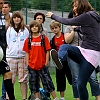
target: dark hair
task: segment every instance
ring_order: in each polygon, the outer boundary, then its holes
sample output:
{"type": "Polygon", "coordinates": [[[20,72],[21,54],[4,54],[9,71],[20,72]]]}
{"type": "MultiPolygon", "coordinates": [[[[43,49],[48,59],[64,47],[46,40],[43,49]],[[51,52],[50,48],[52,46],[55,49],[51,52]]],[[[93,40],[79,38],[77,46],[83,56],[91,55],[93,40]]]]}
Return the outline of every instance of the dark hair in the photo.
{"type": "Polygon", "coordinates": [[[68,15],[68,18],[73,18],[73,11],[70,11],[68,15]]]}
{"type": "Polygon", "coordinates": [[[81,14],[89,11],[93,11],[94,9],[88,1],[89,0],[73,0],[72,3],[72,9],[74,4],[74,3],[78,2],[78,5],[77,12],[79,16],[81,14]]]}
{"type": "Polygon", "coordinates": [[[8,4],[9,7],[11,7],[11,3],[8,1],[4,1],[4,4],[8,4]]]}
{"type": "Polygon", "coordinates": [[[40,15],[43,17],[43,24],[45,20],[45,15],[43,13],[39,12],[37,12],[36,14],[35,12],[34,19],[35,21],[36,19],[36,17],[40,15]]]}

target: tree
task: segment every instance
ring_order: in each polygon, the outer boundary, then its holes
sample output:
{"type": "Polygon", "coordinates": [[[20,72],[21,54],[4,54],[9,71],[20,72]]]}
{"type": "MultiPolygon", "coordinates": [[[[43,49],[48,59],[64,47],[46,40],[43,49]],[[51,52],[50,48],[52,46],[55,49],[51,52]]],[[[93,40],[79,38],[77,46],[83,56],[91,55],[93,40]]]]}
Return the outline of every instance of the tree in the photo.
{"type": "Polygon", "coordinates": [[[57,0],[51,0],[51,10],[57,10],[57,0]]]}
{"type": "Polygon", "coordinates": [[[10,11],[14,11],[19,10],[23,7],[23,1],[21,0],[10,0],[8,1],[12,4],[11,5],[12,10],[10,11]]]}

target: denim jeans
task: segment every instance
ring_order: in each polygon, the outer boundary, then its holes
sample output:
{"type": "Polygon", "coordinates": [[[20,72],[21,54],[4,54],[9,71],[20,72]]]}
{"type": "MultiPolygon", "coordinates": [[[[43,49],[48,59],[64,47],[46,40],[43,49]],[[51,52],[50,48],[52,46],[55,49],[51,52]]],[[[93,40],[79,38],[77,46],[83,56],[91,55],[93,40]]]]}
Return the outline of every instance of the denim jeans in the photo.
{"type": "Polygon", "coordinates": [[[4,85],[4,81],[2,81],[2,98],[5,99],[6,99],[6,91],[4,85]]]}
{"type": "MultiPolygon", "coordinates": [[[[73,93],[75,98],[79,98],[77,87],[77,81],[79,68],[79,64],[75,62],[68,57],[67,59],[68,61],[69,67],[71,71],[72,77],[72,83],[73,93]],[[74,67],[73,68],[73,66],[74,66],[74,67]]],[[[92,95],[92,96],[96,96],[100,95],[100,90],[98,81],[96,76],[96,72],[94,70],[90,77],[88,81],[89,81],[91,87],[92,95]]]]}
{"type": "Polygon", "coordinates": [[[64,44],[62,45],[61,45],[58,52],[58,56],[59,58],[62,62],[68,58],[68,57],[73,60],[79,64],[79,68],[77,82],[77,88],[80,100],[88,100],[88,92],[86,86],[91,74],[92,74],[93,70],[94,72],[95,67],[86,60],[81,53],[78,47],[69,45],[68,44],[64,44]]]}

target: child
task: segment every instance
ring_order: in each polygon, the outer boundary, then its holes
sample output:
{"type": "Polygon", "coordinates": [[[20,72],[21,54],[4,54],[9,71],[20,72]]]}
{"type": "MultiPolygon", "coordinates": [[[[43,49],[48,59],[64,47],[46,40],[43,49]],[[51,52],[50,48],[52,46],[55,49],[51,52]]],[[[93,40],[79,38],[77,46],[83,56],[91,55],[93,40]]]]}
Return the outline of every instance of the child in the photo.
{"type": "Polygon", "coordinates": [[[45,15],[43,13],[39,12],[37,12],[36,14],[35,12],[34,19],[35,20],[38,22],[39,22],[40,26],[40,33],[47,35],[48,33],[47,29],[44,27],[43,26],[43,25],[45,21],[45,15]]]}
{"type": "Polygon", "coordinates": [[[29,26],[30,28],[31,41],[32,42],[28,43],[29,42],[28,37],[25,41],[23,49],[26,53],[26,62],[28,67],[29,73],[29,86],[32,94],[34,91],[34,95],[36,99],[34,100],[40,100],[39,97],[40,80],[40,78],[43,84],[43,88],[44,86],[45,91],[49,91],[51,94],[54,100],[58,100],[58,98],[56,96],[54,89],[55,89],[51,78],[48,69],[49,53],[51,48],[50,45],[48,38],[45,36],[44,35],[44,39],[46,51],[45,52],[44,46],[41,46],[41,38],[42,34],[38,32],[40,32],[40,25],[37,21],[33,20],[30,24],[29,26]]]}
{"type": "MultiPolygon", "coordinates": [[[[72,78],[71,74],[67,61],[65,61],[62,63],[63,66],[64,67],[60,70],[56,68],[56,76],[57,90],[58,91],[60,92],[60,98],[61,96],[60,100],[65,100],[64,97],[64,92],[66,89],[66,76],[70,85],[71,83],[72,85],[72,78]]],[[[58,52],[60,45],[61,45],[65,43],[64,36],[64,35],[61,31],[61,23],[58,22],[54,20],[52,20],[50,24],[50,28],[53,33],[54,33],[54,37],[52,39],[50,43],[51,44],[51,48],[57,50],[58,52]]]]}
{"type": "MultiPolygon", "coordinates": [[[[6,32],[5,25],[5,21],[4,17],[0,11],[0,45],[3,50],[4,56],[3,54],[3,59],[0,63],[0,75],[3,75],[3,79],[5,90],[6,90],[10,100],[15,100],[14,91],[13,85],[12,82],[12,76],[9,65],[8,64],[6,60],[6,49],[7,45],[6,40],[6,32]]],[[[0,100],[4,99],[2,97],[1,96],[0,100]]]]}
{"type": "Polygon", "coordinates": [[[20,85],[21,95],[22,93],[22,99],[25,100],[27,99],[27,91],[28,75],[28,70],[26,64],[25,53],[22,49],[24,44],[25,39],[29,36],[29,32],[27,28],[25,27],[24,20],[22,14],[18,11],[14,11],[12,14],[12,16],[10,21],[11,21],[10,25],[7,30],[6,36],[7,40],[7,47],[6,54],[7,60],[11,70],[12,74],[12,79],[13,85],[16,81],[16,77],[18,72],[18,81],[20,85]]]}

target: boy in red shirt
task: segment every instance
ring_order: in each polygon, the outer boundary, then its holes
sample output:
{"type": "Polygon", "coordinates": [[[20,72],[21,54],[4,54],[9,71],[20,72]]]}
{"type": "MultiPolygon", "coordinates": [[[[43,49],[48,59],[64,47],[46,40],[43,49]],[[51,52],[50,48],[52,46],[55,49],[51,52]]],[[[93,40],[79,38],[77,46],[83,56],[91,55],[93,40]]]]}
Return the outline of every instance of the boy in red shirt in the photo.
{"type": "Polygon", "coordinates": [[[40,26],[38,22],[34,20],[34,21],[31,22],[29,26],[30,28],[30,38],[27,38],[24,44],[23,50],[26,52],[26,62],[28,67],[29,73],[29,86],[32,93],[34,92],[34,95],[36,99],[34,100],[40,100],[39,97],[40,80],[41,79],[43,86],[45,90],[45,91],[49,91],[51,94],[54,100],[58,100],[58,98],[57,98],[54,90],[55,90],[52,80],[50,76],[50,74],[48,68],[49,57],[51,46],[50,48],[50,44],[48,39],[45,35],[44,38],[45,49],[44,50],[44,46],[40,45],[42,44],[41,41],[42,34],[38,33],[40,32],[40,26]],[[46,52],[45,50],[46,48],[46,52]]]}
{"type": "MultiPolygon", "coordinates": [[[[64,96],[64,92],[66,89],[66,77],[70,85],[72,84],[72,77],[70,69],[68,65],[67,59],[66,61],[65,61],[61,64],[63,65],[59,67],[62,68],[60,70],[56,68],[56,77],[57,91],[60,92],[60,100],[65,100],[64,96]]],[[[59,48],[62,44],[66,44],[64,36],[64,33],[61,32],[61,23],[58,22],[54,20],[52,20],[50,24],[50,28],[51,30],[54,34],[54,35],[50,42],[52,50],[51,51],[55,49],[57,52],[59,49],[59,48]]]]}

